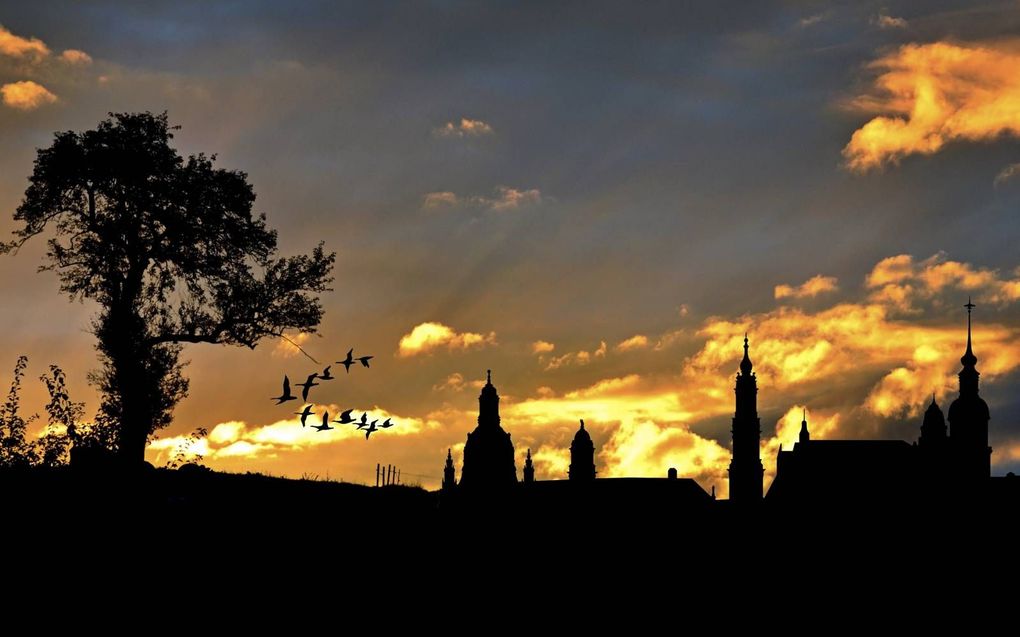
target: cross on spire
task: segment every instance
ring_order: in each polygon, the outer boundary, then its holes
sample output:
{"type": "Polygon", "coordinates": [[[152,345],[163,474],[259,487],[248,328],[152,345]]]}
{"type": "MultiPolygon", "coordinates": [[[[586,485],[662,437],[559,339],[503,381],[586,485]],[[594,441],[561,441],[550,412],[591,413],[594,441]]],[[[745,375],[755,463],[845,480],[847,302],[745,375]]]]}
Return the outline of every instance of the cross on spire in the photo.
{"type": "Polygon", "coordinates": [[[965,353],[960,362],[965,366],[974,366],[977,361],[977,357],[973,354],[972,347],[972,311],[976,306],[972,302],[970,297],[968,297],[968,303],[964,305],[968,313],[968,319],[967,348],[965,353]]]}

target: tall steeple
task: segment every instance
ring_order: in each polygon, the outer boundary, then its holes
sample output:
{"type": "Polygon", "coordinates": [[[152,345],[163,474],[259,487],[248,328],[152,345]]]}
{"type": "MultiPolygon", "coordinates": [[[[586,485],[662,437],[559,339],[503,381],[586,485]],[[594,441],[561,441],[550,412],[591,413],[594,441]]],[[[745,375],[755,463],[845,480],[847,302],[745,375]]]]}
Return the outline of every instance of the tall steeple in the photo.
{"type": "Polygon", "coordinates": [[[530,484],[534,482],[534,468],[530,450],[530,447],[527,451],[527,455],[523,471],[523,480],[525,484],[530,484]]]}
{"type": "Polygon", "coordinates": [[[802,413],[802,418],[801,429],[799,435],[799,443],[806,443],[810,441],[810,436],[806,419],[806,408],[802,413]]]}
{"type": "Polygon", "coordinates": [[[736,376],[735,396],[736,408],[732,423],[732,460],[729,468],[730,498],[734,503],[755,503],[762,499],[764,470],[760,457],[760,420],[757,413],[756,400],[758,390],[752,363],[750,359],[748,338],[745,332],[744,343],[744,355],[740,365],[740,373],[736,376]]]}
{"type": "Polygon", "coordinates": [[[453,462],[451,450],[448,449],[448,455],[446,461],[442,486],[442,490],[448,492],[454,490],[456,486],[455,475],[455,470],[453,462]]]}
{"type": "Polygon", "coordinates": [[[988,406],[979,395],[979,373],[976,368],[977,358],[973,352],[972,339],[972,311],[975,306],[969,298],[965,307],[968,313],[967,348],[960,360],[963,366],[959,374],[959,397],[953,401],[948,411],[949,429],[949,440],[953,458],[959,477],[969,481],[990,477],[990,465],[991,449],[988,445],[988,422],[990,418],[988,406]]]}

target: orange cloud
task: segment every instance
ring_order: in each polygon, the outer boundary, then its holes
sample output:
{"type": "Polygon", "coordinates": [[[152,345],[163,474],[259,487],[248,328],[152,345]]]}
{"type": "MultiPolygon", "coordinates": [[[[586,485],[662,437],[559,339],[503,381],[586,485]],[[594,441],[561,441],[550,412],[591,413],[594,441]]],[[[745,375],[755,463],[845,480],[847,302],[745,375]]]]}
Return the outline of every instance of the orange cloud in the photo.
{"type": "Polygon", "coordinates": [[[272,356],[280,358],[289,358],[301,354],[301,347],[310,337],[310,333],[300,332],[299,333],[287,334],[285,338],[278,338],[276,343],[272,351],[272,356]]]}
{"type": "Polygon", "coordinates": [[[989,141],[1001,135],[1020,135],[1020,48],[1017,40],[980,44],[969,44],[944,42],[905,45],[871,63],[870,67],[879,71],[873,93],[857,97],[851,104],[855,107],[880,114],[855,131],[843,152],[847,168],[861,173],[897,161],[910,154],[934,154],[951,141],[989,141]]]}
{"type": "Polygon", "coordinates": [[[494,129],[484,121],[467,118],[461,118],[459,122],[448,122],[442,126],[433,130],[433,134],[438,137],[455,137],[459,138],[468,137],[476,137],[494,134],[494,129]]]}
{"type": "Polygon", "coordinates": [[[400,339],[398,350],[398,356],[407,357],[426,353],[443,348],[450,350],[466,349],[494,344],[496,336],[494,331],[486,335],[468,332],[459,333],[450,327],[438,322],[426,322],[418,325],[400,339]]]}
{"type": "Polygon", "coordinates": [[[775,286],[774,291],[774,297],[777,299],[790,298],[812,298],[821,294],[838,290],[838,281],[836,277],[816,275],[799,286],[792,286],[784,284],[775,286]]]}
{"type": "Polygon", "coordinates": [[[531,347],[532,353],[537,354],[541,354],[551,352],[555,349],[555,344],[545,341],[540,340],[532,343],[531,347]]]}
{"type": "MultiPolygon", "coordinates": [[[[215,424],[206,436],[193,441],[187,436],[182,435],[159,438],[151,442],[147,449],[147,459],[155,465],[164,464],[181,449],[189,458],[199,454],[209,464],[216,465],[218,461],[238,457],[253,459],[273,458],[280,454],[355,440],[364,440],[364,432],[351,425],[332,424],[333,430],[319,432],[307,426],[302,427],[298,415],[263,426],[252,426],[239,420],[215,424]]],[[[369,421],[390,419],[396,425],[374,435],[395,436],[408,436],[442,427],[441,423],[432,417],[416,418],[398,415],[376,406],[369,410],[369,421]]],[[[341,409],[338,405],[316,405],[310,421],[319,424],[322,412],[329,412],[331,419],[339,416],[341,409]]]]}
{"type": "Polygon", "coordinates": [[[428,192],[423,198],[423,207],[427,209],[433,209],[456,206],[461,202],[455,193],[448,191],[428,192]]]}
{"type": "Polygon", "coordinates": [[[624,352],[648,348],[649,341],[646,335],[637,334],[618,343],[614,349],[620,352],[624,352]]]}
{"type": "Polygon", "coordinates": [[[979,302],[1001,305],[1020,300],[1020,274],[1014,277],[1004,277],[995,270],[976,267],[966,263],[948,260],[944,253],[938,253],[922,261],[917,261],[910,255],[898,255],[884,259],[877,264],[867,276],[865,282],[867,288],[871,291],[869,299],[904,313],[917,313],[919,303],[931,300],[946,290],[951,289],[974,293],[979,302]]]}
{"type": "Polygon", "coordinates": [[[57,102],[57,96],[41,85],[33,81],[19,81],[5,84],[0,89],[0,94],[4,103],[8,106],[19,110],[30,111],[46,104],[57,102]]]}
{"type": "Polygon", "coordinates": [[[467,381],[461,373],[452,373],[440,383],[432,387],[434,391],[439,391],[448,390],[456,392],[461,392],[466,388],[481,389],[485,383],[480,380],[467,381]]]}
{"type": "MultiPolygon", "coordinates": [[[[571,365],[586,365],[592,362],[593,359],[605,357],[607,350],[607,344],[602,340],[599,347],[592,352],[585,350],[574,352],[569,352],[560,356],[551,358],[544,369],[548,371],[571,365]]],[[[540,357],[540,361],[544,360],[540,357]]]]}
{"type": "Polygon", "coordinates": [[[37,38],[25,38],[14,34],[0,24],[0,54],[6,55],[11,57],[20,58],[31,56],[37,60],[49,55],[50,51],[44,42],[37,38]]]}
{"type": "Polygon", "coordinates": [[[60,59],[69,64],[83,66],[91,64],[93,61],[92,57],[86,53],[82,51],[74,49],[69,49],[62,52],[60,59]]]}

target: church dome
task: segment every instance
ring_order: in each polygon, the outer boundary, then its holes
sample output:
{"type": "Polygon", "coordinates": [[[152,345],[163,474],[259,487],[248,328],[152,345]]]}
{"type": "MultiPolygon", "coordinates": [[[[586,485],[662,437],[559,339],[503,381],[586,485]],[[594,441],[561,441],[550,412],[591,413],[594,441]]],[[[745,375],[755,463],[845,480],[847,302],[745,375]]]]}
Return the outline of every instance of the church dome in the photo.
{"type": "Polygon", "coordinates": [[[584,442],[590,445],[593,444],[589,432],[585,428],[583,420],[581,420],[579,429],[576,433],[573,440],[574,443],[580,443],[584,442]]]}
{"type": "Polygon", "coordinates": [[[948,418],[951,423],[956,422],[958,423],[975,419],[987,422],[990,418],[990,412],[987,403],[979,396],[975,394],[966,394],[959,397],[952,402],[948,411],[948,418]]]}

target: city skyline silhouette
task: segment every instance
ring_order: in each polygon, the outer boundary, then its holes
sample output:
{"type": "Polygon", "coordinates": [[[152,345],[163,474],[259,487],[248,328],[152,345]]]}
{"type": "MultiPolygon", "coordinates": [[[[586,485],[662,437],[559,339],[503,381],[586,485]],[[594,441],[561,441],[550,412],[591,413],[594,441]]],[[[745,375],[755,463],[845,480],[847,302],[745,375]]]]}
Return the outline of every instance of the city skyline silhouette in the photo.
{"type": "Polygon", "coordinates": [[[19,380],[18,407],[0,428],[11,464],[122,463],[183,472],[196,482],[248,474],[373,486],[380,467],[395,467],[401,477],[388,491],[419,487],[430,494],[494,482],[556,490],[591,483],[622,503],[634,490],[674,480],[698,502],[767,502],[810,475],[846,494],[964,470],[999,477],[1020,471],[1020,262],[1012,249],[1020,191],[1020,112],[1015,112],[1018,7],[873,2],[812,7],[765,1],[734,15],[717,6],[567,4],[555,12],[539,3],[377,7],[297,2],[284,20],[266,2],[223,7],[221,29],[190,7],[159,1],[118,12],[60,2],[61,21],[51,7],[15,6],[0,9],[0,201],[4,254],[0,255],[0,381],[19,380]]]}

